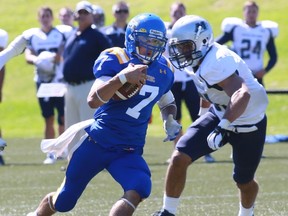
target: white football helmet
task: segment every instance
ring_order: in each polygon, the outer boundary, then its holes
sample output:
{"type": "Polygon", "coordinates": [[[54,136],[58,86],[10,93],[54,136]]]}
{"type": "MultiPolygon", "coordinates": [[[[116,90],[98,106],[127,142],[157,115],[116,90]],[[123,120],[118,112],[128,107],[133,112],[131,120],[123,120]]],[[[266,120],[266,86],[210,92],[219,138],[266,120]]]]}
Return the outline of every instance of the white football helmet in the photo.
{"type": "Polygon", "coordinates": [[[55,53],[48,51],[42,51],[37,57],[34,63],[38,70],[41,70],[42,73],[45,73],[49,75],[54,75],[55,73],[55,61],[56,53],[55,53]]]}
{"type": "Polygon", "coordinates": [[[170,59],[172,63],[175,67],[179,69],[183,69],[188,66],[194,67],[198,65],[200,60],[204,57],[207,52],[212,45],[214,41],[212,28],[211,27],[207,20],[199,16],[191,15],[186,15],[178,20],[174,25],[171,32],[171,38],[169,41],[169,51],[170,59]]]}

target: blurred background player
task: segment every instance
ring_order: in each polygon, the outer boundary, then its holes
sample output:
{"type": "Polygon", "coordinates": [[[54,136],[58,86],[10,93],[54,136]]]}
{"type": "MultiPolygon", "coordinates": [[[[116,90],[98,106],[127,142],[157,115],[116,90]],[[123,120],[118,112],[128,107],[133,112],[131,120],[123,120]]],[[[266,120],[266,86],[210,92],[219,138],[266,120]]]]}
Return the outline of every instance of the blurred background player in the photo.
{"type": "MultiPolygon", "coordinates": [[[[191,119],[194,122],[198,118],[199,114],[204,114],[200,110],[200,97],[197,90],[193,80],[193,77],[188,74],[185,70],[180,70],[175,67],[174,78],[174,83],[171,90],[175,98],[177,108],[177,112],[176,119],[181,124],[182,112],[182,102],[184,101],[191,119]]],[[[175,22],[186,14],[186,8],[184,4],[180,2],[174,2],[170,7],[170,14],[171,22],[165,22],[167,30],[167,36],[169,40],[171,34],[171,30],[175,22]]],[[[208,154],[204,156],[204,161],[208,163],[215,162],[215,159],[210,155],[212,154],[208,154]]],[[[179,139],[183,134],[182,130],[174,141],[173,148],[179,139]]],[[[164,55],[169,58],[168,47],[167,45],[164,55]]],[[[169,163],[170,161],[170,157],[166,162],[169,163]]]]}
{"type": "MultiPolygon", "coordinates": [[[[38,20],[40,24],[40,28],[34,28],[27,30],[26,34],[30,34],[27,47],[25,50],[25,56],[27,63],[31,64],[35,66],[35,73],[34,80],[38,90],[42,83],[63,83],[63,75],[60,66],[63,49],[66,39],[64,34],[58,29],[53,27],[53,12],[51,8],[47,7],[41,7],[38,11],[38,20]]],[[[49,139],[55,138],[56,135],[54,127],[54,113],[57,109],[58,135],[62,134],[64,130],[64,96],[62,97],[50,97],[38,98],[39,104],[41,109],[41,113],[45,121],[44,138],[49,139]]],[[[54,163],[54,158],[48,154],[46,160],[42,163],[46,164],[50,164],[54,163]]]]}
{"type": "Polygon", "coordinates": [[[216,41],[221,44],[227,43],[228,41],[232,41],[231,49],[237,53],[247,63],[253,74],[256,79],[264,86],[263,78],[275,65],[277,61],[277,52],[275,44],[274,39],[278,34],[278,24],[272,21],[267,20],[263,21],[257,21],[259,13],[259,7],[255,1],[245,1],[243,8],[243,20],[239,18],[233,17],[229,17],[224,19],[221,25],[222,31],[224,32],[223,35],[217,38],[216,41]],[[267,50],[269,58],[267,65],[264,67],[264,54],[267,50]]]}
{"type": "Polygon", "coordinates": [[[125,31],[127,27],[127,22],[129,15],[129,8],[128,4],[124,1],[120,1],[118,2],[112,6],[112,12],[115,19],[112,25],[104,27],[101,30],[104,34],[108,36],[108,37],[111,41],[113,47],[119,47],[123,48],[124,47],[125,35],[125,31]]]}
{"type": "Polygon", "coordinates": [[[61,24],[70,26],[74,28],[74,14],[72,10],[68,7],[64,7],[59,10],[59,14],[58,17],[61,23],[61,24]]]}
{"type": "Polygon", "coordinates": [[[85,129],[85,135],[81,138],[79,147],[74,151],[68,165],[65,178],[57,191],[48,194],[44,197],[35,211],[28,214],[28,216],[50,216],[57,212],[67,212],[72,210],[91,179],[104,170],[108,172],[122,188],[123,193],[110,210],[109,216],[131,216],[139,204],[150,195],[152,186],[150,169],[143,156],[143,152],[149,120],[155,103],[159,106],[167,136],[164,140],[171,140],[175,139],[181,127],[174,118],[176,114],[176,108],[173,95],[170,90],[174,79],[172,66],[168,60],[162,56],[167,41],[165,25],[159,17],[153,14],[140,14],[132,19],[126,30],[126,49],[114,47],[103,52],[96,61],[94,67],[94,74],[96,79],[87,98],[88,103],[95,112],[94,119],[85,129]],[[115,100],[111,98],[125,83],[130,83],[139,85],[140,91],[128,100],[115,100]],[[166,71],[160,74],[159,71],[166,71]]]}
{"type": "MultiPolygon", "coordinates": [[[[5,30],[1,29],[0,30],[0,51],[1,51],[7,46],[8,42],[8,34],[5,30]]],[[[0,104],[2,101],[2,94],[4,82],[5,74],[5,66],[1,67],[3,68],[0,67],[0,104]]],[[[2,135],[1,126],[0,124],[0,147],[2,146],[6,146],[6,141],[2,139],[2,135]]],[[[0,166],[5,164],[3,157],[3,153],[0,149],[0,166]]]]}
{"type": "Polygon", "coordinates": [[[93,25],[95,25],[95,28],[101,29],[100,28],[104,27],[105,23],[105,13],[103,9],[98,5],[92,5],[93,11],[93,17],[94,21],[93,25]]]}

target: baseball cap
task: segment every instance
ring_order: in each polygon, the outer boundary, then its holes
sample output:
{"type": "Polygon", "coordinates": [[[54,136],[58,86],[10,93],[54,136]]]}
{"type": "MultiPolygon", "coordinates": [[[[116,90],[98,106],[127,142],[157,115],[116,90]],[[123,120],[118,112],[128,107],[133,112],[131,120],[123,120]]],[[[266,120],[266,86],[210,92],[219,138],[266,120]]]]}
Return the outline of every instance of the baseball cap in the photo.
{"type": "Polygon", "coordinates": [[[86,1],[81,1],[77,3],[76,8],[76,12],[79,12],[81,10],[85,10],[89,13],[93,13],[93,11],[92,4],[90,2],[86,1]]]}

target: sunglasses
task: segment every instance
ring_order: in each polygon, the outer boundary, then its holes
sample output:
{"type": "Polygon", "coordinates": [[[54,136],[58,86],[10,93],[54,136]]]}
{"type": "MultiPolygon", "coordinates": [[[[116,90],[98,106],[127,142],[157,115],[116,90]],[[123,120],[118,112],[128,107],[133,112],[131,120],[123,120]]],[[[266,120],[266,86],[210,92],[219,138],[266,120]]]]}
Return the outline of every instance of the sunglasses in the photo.
{"type": "Polygon", "coordinates": [[[118,14],[123,13],[128,14],[129,12],[129,10],[127,9],[118,9],[114,11],[116,12],[114,13],[118,14]]]}

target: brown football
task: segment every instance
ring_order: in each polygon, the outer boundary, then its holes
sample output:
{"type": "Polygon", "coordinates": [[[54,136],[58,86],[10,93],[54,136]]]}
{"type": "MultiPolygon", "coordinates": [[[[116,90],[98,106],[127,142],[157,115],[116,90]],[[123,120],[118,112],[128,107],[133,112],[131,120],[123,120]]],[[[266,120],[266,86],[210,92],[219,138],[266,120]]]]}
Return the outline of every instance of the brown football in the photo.
{"type": "Polygon", "coordinates": [[[137,84],[125,83],[121,88],[116,91],[112,98],[112,99],[117,100],[126,100],[136,95],[140,90],[139,86],[137,84]]]}

